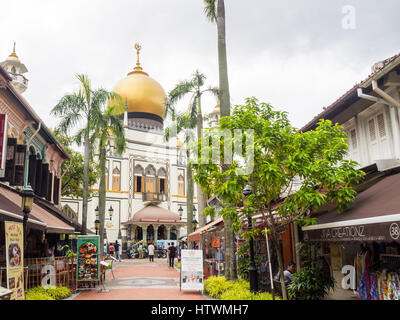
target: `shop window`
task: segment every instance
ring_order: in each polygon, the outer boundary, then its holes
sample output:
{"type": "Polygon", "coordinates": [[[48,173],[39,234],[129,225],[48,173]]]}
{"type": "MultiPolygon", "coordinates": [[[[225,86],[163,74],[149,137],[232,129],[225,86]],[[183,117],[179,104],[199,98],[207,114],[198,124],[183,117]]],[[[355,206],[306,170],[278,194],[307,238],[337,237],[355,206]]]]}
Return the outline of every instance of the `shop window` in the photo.
{"type": "Polygon", "coordinates": [[[118,168],[114,168],[113,173],[113,181],[112,190],[115,191],[120,191],[120,170],[118,168]]]}

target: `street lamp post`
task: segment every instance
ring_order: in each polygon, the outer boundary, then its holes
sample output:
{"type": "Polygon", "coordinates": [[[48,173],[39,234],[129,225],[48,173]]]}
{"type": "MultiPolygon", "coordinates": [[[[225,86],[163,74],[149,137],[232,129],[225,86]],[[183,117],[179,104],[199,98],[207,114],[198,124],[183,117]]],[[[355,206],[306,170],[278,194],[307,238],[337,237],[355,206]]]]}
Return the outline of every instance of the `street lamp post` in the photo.
{"type": "Polygon", "coordinates": [[[27,222],[29,217],[29,213],[31,212],[33,204],[34,194],[34,193],[30,185],[28,184],[24,189],[22,195],[22,199],[21,208],[24,214],[23,219],[23,230],[24,252],[26,252],[27,234],[27,222]]]}
{"type": "MultiPolygon", "coordinates": [[[[255,265],[254,256],[255,256],[254,251],[254,242],[252,237],[250,237],[249,245],[250,249],[250,262],[248,270],[249,272],[250,292],[257,292],[258,290],[258,276],[257,269],[255,265]]],[[[252,192],[250,185],[246,185],[242,192],[245,196],[245,199],[244,204],[246,204],[247,198],[252,192]]],[[[251,230],[252,228],[252,217],[249,213],[247,217],[248,221],[248,229],[251,230]]]]}
{"type": "Polygon", "coordinates": [[[96,236],[97,234],[98,236],[98,232],[100,227],[100,222],[97,218],[94,223],[95,223],[96,236]]]}
{"type": "Polygon", "coordinates": [[[181,204],[178,210],[180,219],[181,220],[182,219],[183,211],[182,205],[181,204]]]}
{"type": "Polygon", "coordinates": [[[112,220],[113,212],[114,211],[111,205],[110,206],[110,207],[108,211],[109,211],[110,221],[112,220]]]}

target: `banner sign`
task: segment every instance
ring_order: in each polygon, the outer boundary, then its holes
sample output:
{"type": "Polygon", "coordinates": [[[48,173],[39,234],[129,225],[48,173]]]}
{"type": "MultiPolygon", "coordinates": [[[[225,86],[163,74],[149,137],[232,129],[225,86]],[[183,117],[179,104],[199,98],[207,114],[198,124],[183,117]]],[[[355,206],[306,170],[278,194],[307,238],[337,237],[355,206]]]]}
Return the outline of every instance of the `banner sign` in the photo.
{"type": "Polygon", "coordinates": [[[181,250],[181,290],[198,290],[203,291],[203,257],[202,250],[181,250]]]}
{"type": "Polygon", "coordinates": [[[95,281],[99,280],[99,271],[100,259],[99,254],[102,252],[99,249],[99,235],[95,235],[91,236],[87,235],[78,236],[77,247],[77,255],[78,259],[77,270],[77,281],[95,281]]]}
{"type": "Polygon", "coordinates": [[[0,114],[0,177],[4,177],[5,175],[6,156],[7,144],[7,135],[8,137],[7,128],[8,128],[7,123],[7,118],[8,118],[6,114],[0,114]]]}
{"type": "Polygon", "coordinates": [[[394,241],[400,243],[400,222],[389,222],[385,223],[379,223],[349,226],[329,228],[304,231],[304,240],[312,242],[342,242],[351,241],[374,242],[390,242],[394,241]]]}
{"type": "Polygon", "coordinates": [[[23,254],[24,256],[23,247],[23,223],[7,222],[6,220],[5,225],[5,232],[6,256],[7,262],[6,266],[7,270],[7,288],[13,291],[10,300],[24,300],[25,298],[23,266],[23,254]]]}

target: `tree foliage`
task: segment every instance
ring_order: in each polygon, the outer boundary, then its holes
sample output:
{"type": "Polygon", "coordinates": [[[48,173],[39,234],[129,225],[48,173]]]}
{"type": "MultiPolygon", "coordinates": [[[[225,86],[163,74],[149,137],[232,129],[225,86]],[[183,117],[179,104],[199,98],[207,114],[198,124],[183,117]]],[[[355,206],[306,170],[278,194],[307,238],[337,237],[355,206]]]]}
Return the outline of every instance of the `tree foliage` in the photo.
{"type": "MultiPolygon", "coordinates": [[[[281,233],[285,231],[288,224],[295,223],[301,226],[317,222],[309,213],[327,203],[335,203],[340,213],[350,205],[356,194],[355,187],[363,177],[363,172],[355,169],[357,162],[344,159],[348,149],[347,136],[340,126],[327,120],[321,120],[314,131],[299,132],[290,124],[286,112],[276,111],[268,104],[259,102],[254,98],[247,98],[246,104],[235,107],[231,116],[220,118],[220,128],[212,135],[223,136],[223,130],[228,130],[234,136],[235,129],[243,131],[240,153],[234,147],[235,139],[221,138],[220,157],[216,163],[203,159],[193,164],[195,180],[207,195],[214,194],[221,200],[219,213],[232,218],[234,230],[241,230],[248,214],[260,213],[272,239],[280,268],[284,298],[286,298],[286,292],[283,280],[283,263],[279,240],[281,233]],[[249,160],[239,156],[246,153],[246,140],[251,138],[247,130],[251,130],[254,141],[250,149],[254,157],[253,163],[245,162],[249,160]],[[235,158],[228,170],[223,170],[224,152],[226,146],[232,149],[235,158]],[[242,191],[248,183],[253,191],[243,206],[244,195],[242,191]],[[253,168],[248,173],[245,168],[253,168]]],[[[243,237],[255,237],[256,229],[244,232],[243,237]]],[[[205,143],[203,148],[209,148],[201,154],[209,154],[218,146],[205,147],[205,143]]],[[[202,148],[202,141],[198,141],[198,148],[202,148]]],[[[210,214],[213,210],[211,206],[206,212],[210,214]]]]}
{"type": "MultiPolygon", "coordinates": [[[[84,162],[82,153],[75,151],[72,147],[74,143],[73,138],[63,135],[56,129],[54,133],[57,139],[68,153],[71,157],[71,160],[63,162],[61,169],[62,180],[61,189],[61,193],[63,197],[82,198],[83,194],[83,180],[84,162]]],[[[99,177],[99,165],[91,159],[89,166],[89,197],[94,195],[93,191],[90,191],[92,186],[95,184],[99,177]]]]}

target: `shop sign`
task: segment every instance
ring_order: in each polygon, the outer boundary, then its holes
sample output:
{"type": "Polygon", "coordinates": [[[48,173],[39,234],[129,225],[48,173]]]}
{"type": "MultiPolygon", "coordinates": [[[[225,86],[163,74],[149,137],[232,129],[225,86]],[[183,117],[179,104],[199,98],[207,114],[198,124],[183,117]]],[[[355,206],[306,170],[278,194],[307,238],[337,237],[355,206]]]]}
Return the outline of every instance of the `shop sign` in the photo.
{"type": "Polygon", "coordinates": [[[5,222],[5,230],[6,258],[7,262],[6,266],[7,270],[7,288],[12,290],[11,300],[25,300],[25,295],[24,289],[23,258],[24,253],[23,250],[23,224],[19,223],[11,222],[5,222]]]}
{"type": "Polygon", "coordinates": [[[212,241],[212,247],[215,248],[220,248],[220,238],[213,238],[212,241]]]}
{"type": "Polygon", "coordinates": [[[202,250],[181,250],[181,271],[180,276],[181,286],[181,290],[196,290],[203,291],[203,257],[202,250]]]}
{"type": "Polygon", "coordinates": [[[379,242],[390,242],[395,241],[400,242],[400,222],[391,222],[387,223],[381,223],[349,226],[310,230],[305,231],[305,240],[315,242],[344,242],[348,241],[379,242]]]}
{"type": "Polygon", "coordinates": [[[101,252],[99,249],[99,235],[95,235],[91,236],[87,235],[78,236],[77,247],[77,255],[78,259],[77,270],[77,281],[95,281],[99,280],[99,268],[100,262],[99,255],[101,252]]]}
{"type": "Polygon", "coordinates": [[[7,144],[7,135],[8,137],[7,128],[7,115],[5,114],[0,114],[0,176],[1,178],[5,177],[6,156],[7,144]]]}

